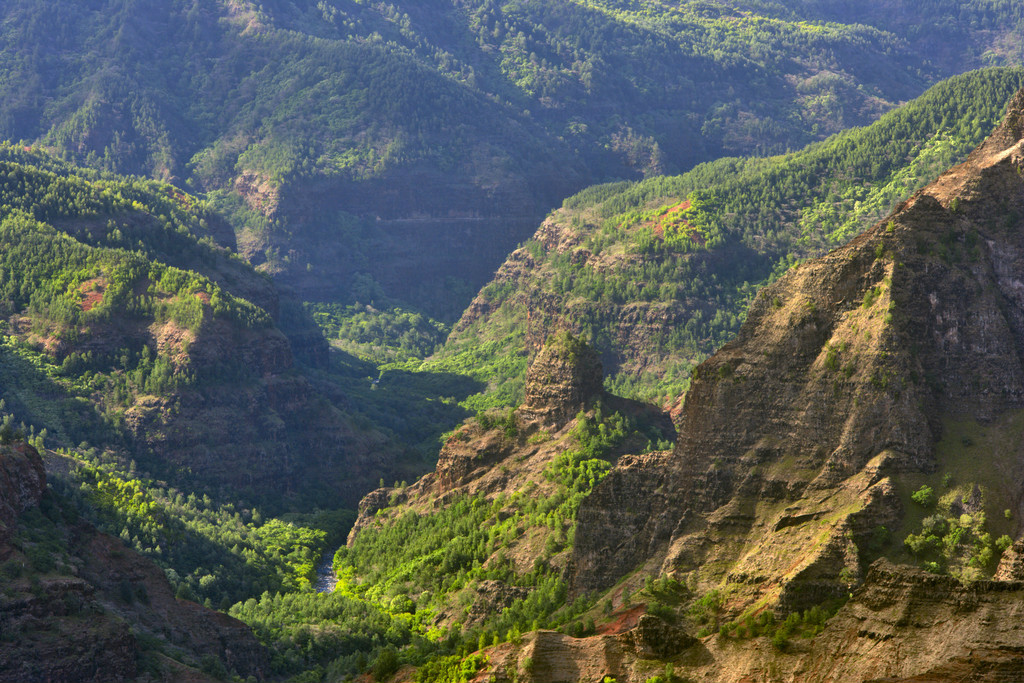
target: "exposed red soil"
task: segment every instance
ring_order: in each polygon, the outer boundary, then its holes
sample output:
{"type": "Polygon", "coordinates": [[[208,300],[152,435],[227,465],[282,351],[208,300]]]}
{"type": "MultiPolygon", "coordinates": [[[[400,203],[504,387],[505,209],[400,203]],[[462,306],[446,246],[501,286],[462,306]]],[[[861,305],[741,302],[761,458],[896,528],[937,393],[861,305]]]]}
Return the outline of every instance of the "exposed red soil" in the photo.
{"type": "Polygon", "coordinates": [[[84,296],[80,303],[82,311],[87,312],[97,305],[102,301],[103,295],[105,290],[106,282],[103,278],[94,278],[84,282],[80,285],[79,290],[84,296]]]}
{"type": "Polygon", "coordinates": [[[646,604],[641,604],[615,615],[615,620],[597,627],[597,635],[617,635],[625,632],[637,626],[639,619],[646,611],[646,604]]]}
{"type": "MultiPolygon", "coordinates": [[[[669,208],[660,216],[650,223],[656,236],[660,238],[664,238],[664,219],[669,216],[689,208],[691,204],[690,200],[683,200],[683,201],[669,208]]],[[[693,227],[687,223],[687,227],[693,227]]]]}

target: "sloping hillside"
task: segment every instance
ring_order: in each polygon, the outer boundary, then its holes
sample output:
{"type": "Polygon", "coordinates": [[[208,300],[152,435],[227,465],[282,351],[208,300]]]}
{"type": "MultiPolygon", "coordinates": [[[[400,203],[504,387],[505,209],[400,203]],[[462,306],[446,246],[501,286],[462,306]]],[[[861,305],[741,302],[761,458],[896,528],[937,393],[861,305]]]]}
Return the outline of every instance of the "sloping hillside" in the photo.
{"type": "Polygon", "coordinates": [[[378,432],[353,426],[351,419],[320,396],[294,367],[291,343],[275,326],[279,296],[271,283],[236,256],[215,244],[210,234],[224,225],[195,198],[166,185],[81,171],[40,154],[7,145],[0,150],[0,309],[2,319],[3,392],[6,412],[38,432],[45,429],[50,446],[92,446],[181,484],[211,492],[226,488],[251,501],[277,499],[276,505],[355,502],[366,487],[393,466],[396,450],[378,432]]]}
{"type": "Polygon", "coordinates": [[[227,673],[263,678],[269,663],[265,652],[242,623],[186,600],[176,599],[169,581],[155,564],[80,519],[68,501],[48,491],[42,460],[36,449],[4,432],[0,449],[0,571],[4,587],[0,602],[0,622],[5,636],[0,647],[0,680],[13,682],[93,680],[186,680],[203,681],[222,679],[227,673]]]}

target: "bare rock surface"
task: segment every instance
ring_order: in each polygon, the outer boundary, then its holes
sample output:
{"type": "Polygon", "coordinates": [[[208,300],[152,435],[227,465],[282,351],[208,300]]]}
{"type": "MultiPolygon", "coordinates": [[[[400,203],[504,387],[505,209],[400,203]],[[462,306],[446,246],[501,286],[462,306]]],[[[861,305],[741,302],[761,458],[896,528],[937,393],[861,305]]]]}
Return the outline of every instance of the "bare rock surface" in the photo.
{"type": "Polygon", "coordinates": [[[519,411],[521,417],[527,421],[536,421],[545,427],[559,427],[563,425],[589,404],[603,396],[603,374],[601,362],[595,350],[566,332],[560,332],[549,339],[528,369],[526,381],[525,400],[519,411]]]}
{"type": "Polygon", "coordinates": [[[931,681],[938,683],[966,681],[1024,681],[1024,582],[981,581],[965,586],[949,576],[937,576],[881,560],[872,565],[865,583],[818,638],[793,680],[807,683],[831,681],[931,681]]]}

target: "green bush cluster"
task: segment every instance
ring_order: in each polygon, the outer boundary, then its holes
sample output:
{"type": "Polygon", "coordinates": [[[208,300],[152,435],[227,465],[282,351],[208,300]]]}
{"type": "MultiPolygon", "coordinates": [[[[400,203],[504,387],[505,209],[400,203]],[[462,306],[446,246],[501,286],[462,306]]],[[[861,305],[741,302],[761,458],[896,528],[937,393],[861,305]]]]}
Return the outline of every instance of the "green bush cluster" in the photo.
{"type": "MultiPolygon", "coordinates": [[[[963,581],[972,581],[990,575],[1002,553],[1011,545],[1012,540],[1007,534],[996,538],[991,530],[984,506],[984,502],[989,493],[987,489],[968,482],[954,486],[952,474],[946,473],[942,478],[943,487],[948,490],[941,497],[926,483],[910,494],[911,501],[930,512],[922,519],[919,531],[909,533],[904,537],[903,546],[907,553],[925,569],[932,572],[952,575],[963,581]],[[980,501],[982,507],[974,507],[980,501]]],[[[963,445],[970,445],[970,437],[963,437],[963,445]]],[[[1010,519],[1013,514],[1007,515],[1008,510],[1004,510],[1002,517],[1010,519]]]]}
{"type": "Polygon", "coordinates": [[[812,638],[823,630],[827,621],[835,614],[842,605],[842,600],[831,604],[817,605],[801,612],[794,612],[788,615],[782,623],[777,625],[771,636],[772,645],[783,650],[788,646],[790,640],[795,637],[812,638]]]}
{"type": "Polygon", "coordinates": [[[419,312],[413,312],[396,307],[379,310],[369,305],[347,305],[308,302],[305,306],[328,339],[335,341],[338,347],[362,359],[380,364],[389,363],[402,363],[427,357],[440,347],[449,332],[448,326],[419,312]]]}
{"type": "Polygon", "coordinates": [[[483,668],[487,665],[487,657],[478,653],[469,655],[465,658],[457,656],[442,657],[428,662],[416,670],[415,679],[416,683],[467,683],[483,668]]]}

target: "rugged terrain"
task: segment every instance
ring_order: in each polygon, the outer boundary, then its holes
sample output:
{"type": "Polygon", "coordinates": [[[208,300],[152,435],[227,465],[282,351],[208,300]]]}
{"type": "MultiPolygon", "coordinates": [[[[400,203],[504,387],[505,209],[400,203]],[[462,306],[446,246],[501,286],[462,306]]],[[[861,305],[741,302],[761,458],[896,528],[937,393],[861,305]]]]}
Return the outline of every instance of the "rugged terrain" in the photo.
{"type": "Polygon", "coordinates": [[[306,368],[326,367],[327,345],[309,320],[290,323],[294,342],[276,326],[294,304],[283,302],[272,282],[212,239],[224,232],[224,221],[195,198],[166,185],[84,171],[40,153],[7,145],[2,149],[0,236],[4,249],[0,277],[4,370],[3,396],[7,411],[38,432],[46,428],[52,446],[98,448],[179,484],[212,492],[230,489],[232,500],[269,501],[271,491],[277,507],[354,504],[370,483],[391,472],[399,449],[373,427],[356,427],[345,405],[329,402],[295,363],[298,355],[306,368]]]}
{"type": "Polygon", "coordinates": [[[262,679],[268,667],[266,654],[243,623],[191,602],[177,599],[161,569],[114,538],[98,532],[47,490],[43,462],[36,449],[22,441],[6,441],[0,448],[0,508],[3,528],[0,537],[0,566],[4,589],[0,601],[0,627],[5,636],[0,647],[0,680],[16,682],[71,680],[213,680],[226,671],[262,679]]]}
{"type": "MultiPolygon", "coordinates": [[[[605,586],[635,564],[635,550],[665,552],[665,571],[694,572],[713,585],[725,580],[769,602],[795,600],[805,591],[817,599],[816,583],[836,577],[845,566],[854,578],[872,528],[894,525],[900,515],[896,483],[902,475],[933,473],[952,466],[936,454],[946,421],[957,420],[992,425],[1021,407],[1024,388],[1018,340],[1024,338],[1017,281],[1023,251],[1018,224],[1024,208],[1019,177],[1022,100],[1018,95],[999,129],[961,165],[951,169],[849,245],[795,269],[759,294],[738,337],[697,369],[682,412],[680,438],[673,453],[655,470],[669,492],[701,491],[701,495],[659,500],[647,495],[645,465],[614,470],[582,507],[576,559],[579,587],[605,586]],[[631,524],[626,514],[601,522],[618,497],[627,497],[639,513],[631,524]]],[[[1017,516],[1021,471],[1001,471],[1002,485],[987,490],[990,517],[1005,507],[1017,516]]]]}
{"type": "MultiPolygon", "coordinates": [[[[874,117],[954,67],[1020,59],[1016,4],[869,2],[857,17],[833,2],[743,4],[620,2],[379,4],[316,2],[36,3],[19,0],[0,9],[9,79],[0,84],[0,129],[28,140],[0,148],[0,679],[191,680],[296,676],[300,681],[371,680],[674,683],[685,680],[1013,680],[1024,643],[1017,625],[1024,564],[1021,434],[1024,430],[1024,240],[1024,93],[1012,102],[1003,125],[961,165],[909,196],[981,138],[1022,78],[1019,69],[991,69],[957,78],[875,125],[784,157],[721,160],[675,178],[656,175],[728,151],[776,151],[874,117]],[[446,316],[565,189],[604,176],[652,178],[599,186],[567,200],[473,302],[445,350],[417,373],[329,351],[300,301],[321,298],[329,323],[340,301],[394,306],[397,296],[446,316]],[[379,481],[334,560],[337,590],[320,595],[310,585],[325,552],[338,546],[350,519],[342,509],[379,481]],[[434,471],[418,480],[429,444],[485,381],[492,395],[465,405],[483,409],[447,434],[434,471]],[[897,210],[849,244],[782,275],[793,264],[841,243],[897,202],[897,210]],[[110,174],[111,169],[154,174],[177,185],[110,174]],[[737,330],[739,336],[704,363],[698,361],[737,330]],[[57,160],[54,151],[95,168],[89,172],[57,160]]],[[[430,342],[444,326],[401,311],[363,307],[346,322],[398,321],[430,342]]]]}
{"type": "MultiPolygon", "coordinates": [[[[511,569],[503,581],[488,579],[467,585],[462,599],[473,603],[470,623],[484,623],[529,591],[516,585],[527,574],[553,575],[561,582],[565,575],[576,506],[619,455],[669,444],[675,433],[668,417],[651,406],[610,395],[602,389],[602,366],[594,349],[563,331],[547,341],[528,372],[526,401],[517,410],[479,415],[455,429],[441,450],[435,470],[404,489],[382,488],[364,497],[347,545],[354,551],[343,558],[366,552],[360,545],[360,536],[368,530],[382,532],[418,514],[427,517],[462,500],[494,508],[483,521],[491,542],[472,550],[484,568],[511,569]],[[536,522],[547,519],[546,528],[536,522]]],[[[460,617],[441,595],[436,596],[443,623],[449,626],[460,617]]],[[[361,555],[367,562],[380,562],[371,556],[361,555]]]]}
{"type": "Polygon", "coordinates": [[[921,7],[883,0],[861,3],[855,11],[833,3],[601,2],[492,3],[481,0],[375,3],[324,1],[177,0],[163,4],[18,0],[5,3],[0,16],[5,38],[0,63],[10,76],[0,87],[0,137],[43,145],[81,164],[124,173],[136,173],[205,191],[231,215],[242,254],[295,289],[303,300],[343,302],[398,299],[453,319],[504,257],[561,198],[594,182],[680,171],[725,154],[778,153],[873,120],[886,110],[918,95],[929,85],[971,67],[1020,63],[1019,8],[1012,3],[947,2],[921,7]]]}

